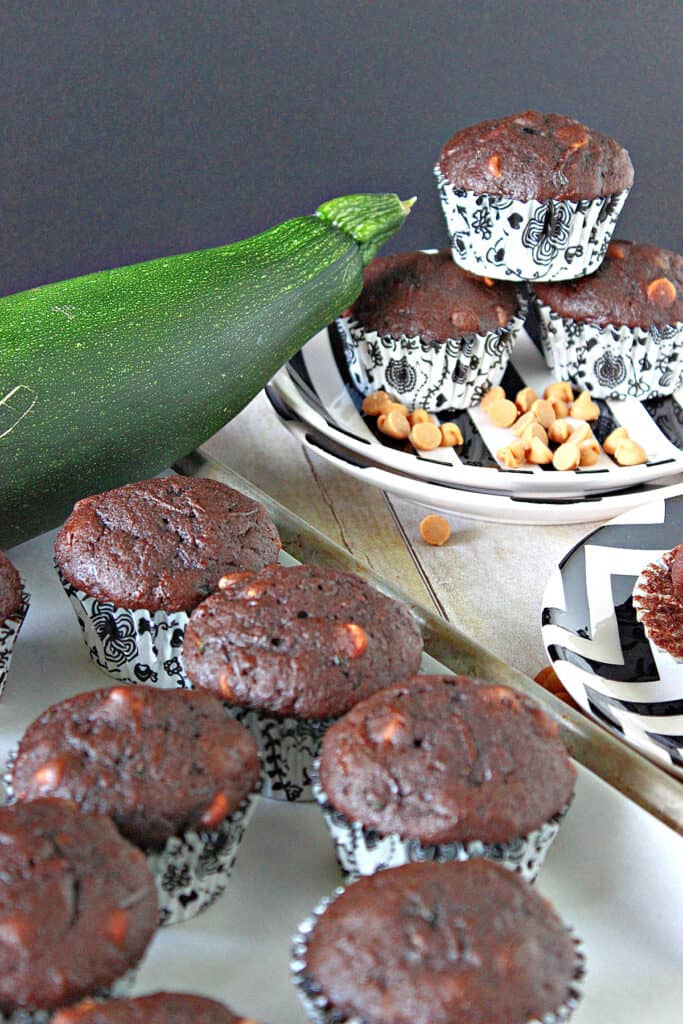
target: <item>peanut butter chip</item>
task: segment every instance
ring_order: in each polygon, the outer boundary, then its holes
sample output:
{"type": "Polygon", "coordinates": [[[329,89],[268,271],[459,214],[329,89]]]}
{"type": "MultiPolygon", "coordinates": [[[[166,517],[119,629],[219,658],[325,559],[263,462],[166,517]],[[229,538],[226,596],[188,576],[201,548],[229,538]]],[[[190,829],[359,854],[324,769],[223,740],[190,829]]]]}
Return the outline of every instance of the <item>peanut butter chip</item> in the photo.
{"type": "Polygon", "coordinates": [[[228,812],[229,804],[225,793],[219,791],[213,798],[209,806],[201,816],[199,820],[202,827],[209,829],[216,828],[214,827],[224,820],[228,812]]]}
{"type": "Polygon", "coordinates": [[[440,446],[442,438],[440,427],[431,422],[422,422],[416,424],[412,429],[409,436],[409,440],[414,447],[419,450],[429,451],[435,449],[440,446]]]}
{"type": "Polygon", "coordinates": [[[486,391],[482,397],[480,403],[480,407],[485,412],[492,402],[501,399],[505,399],[506,396],[503,388],[499,386],[493,386],[486,391]]]}
{"type": "Polygon", "coordinates": [[[458,446],[462,445],[464,441],[460,427],[456,423],[447,422],[440,425],[441,439],[441,446],[445,447],[458,446]]]}
{"type": "Polygon", "coordinates": [[[433,546],[441,546],[450,538],[450,528],[449,524],[445,518],[437,514],[430,514],[423,518],[419,525],[419,532],[424,542],[433,546]]]}
{"type": "Polygon", "coordinates": [[[515,399],[515,403],[520,413],[527,413],[533,404],[538,398],[536,391],[530,387],[525,387],[517,392],[515,399]]]}
{"type": "Polygon", "coordinates": [[[58,787],[64,775],[64,761],[56,759],[44,763],[33,775],[33,782],[43,791],[48,791],[58,787]]]}
{"type": "Polygon", "coordinates": [[[574,443],[578,445],[594,436],[590,427],[587,422],[581,422],[579,425],[573,428],[569,439],[574,443]]]}
{"type": "Polygon", "coordinates": [[[615,454],[616,448],[619,443],[628,437],[628,433],[627,428],[620,426],[611,432],[605,439],[603,445],[603,449],[605,453],[611,456],[615,454]]]}
{"type": "Polygon", "coordinates": [[[431,415],[423,408],[418,408],[409,414],[408,418],[411,426],[415,426],[418,423],[432,423],[431,415]]]}
{"type": "Polygon", "coordinates": [[[500,157],[497,153],[492,155],[489,159],[487,163],[487,167],[490,173],[495,177],[500,177],[501,172],[500,167],[500,157]]]}
{"type": "Polygon", "coordinates": [[[571,384],[567,381],[554,381],[545,388],[543,397],[552,402],[559,399],[569,403],[574,400],[573,390],[571,384]]]}
{"type": "Polygon", "coordinates": [[[511,444],[500,449],[496,453],[497,460],[507,469],[516,469],[520,467],[525,459],[525,451],[524,444],[520,441],[516,441],[511,444]]]}
{"type": "Polygon", "coordinates": [[[221,590],[225,590],[237,585],[242,580],[248,578],[251,574],[247,572],[235,572],[222,576],[218,581],[218,588],[221,590]]]}
{"type": "Polygon", "coordinates": [[[385,406],[391,403],[391,398],[384,390],[378,390],[369,394],[363,399],[361,407],[363,414],[370,416],[377,416],[384,410],[385,406]]]}
{"type": "Polygon", "coordinates": [[[600,455],[600,446],[595,438],[591,437],[580,444],[579,448],[580,454],[580,465],[587,467],[593,466],[599,461],[600,455]]]}
{"type": "Polygon", "coordinates": [[[112,911],[107,918],[105,933],[108,940],[114,945],[120,948],[124,945],[128,933],[130,922],[130,912],[119,908],[112,911]]]}
{"type": "Polygon", "coordinates": [[[589,391],[582,391],[577,398],[571,405],[571,417],[590,422],[598,419],[600,414],[599,406],[592,400],[589,391]]]}
{"type": "Polygon", "coordinates": [[[531,464],[541,465],[550,464],[553,460],[553,454],[545,443],[537,437],[533,436],[530,442],[530,446],[527,452],[527,459],[531,464]]]}
{"type": "Polygon", "coordinates": [[[665,277],[660,277],[650,282],[647,286],[646,291],[648,299],[652,302],[662,306],[667,307],[673,304],[676,298],[676,290],[675,286],[670,280],[665,277]]]}
{"type": "Polygon", "coordinates": [[[647,455],[643,447],[628,437],[618,442],[615,449],[614,458],[618,465],[623,466],[631,466],[643,464],[647,463],[647,455]]]}
{"type": "Polygon", "coordinates": [[[369,724],[369,732],[372,740],[377,743],[383,744],[388,743],[395,744],[401,740],[405,735],[407,731],[407,722],[404,716],[397,712],[388,711],[374,718],[369,724]]]}
{"type": "Polygon", "coordinates": [[[533,439],[540,441],[543,446],[547,446],[548,442],[548,436],[544,428],[537,421],[529,425],[524,432],[521,438],[525,451],[531,450],[533,439]]]}
{"type": "Polygon", "coordinates": [[[580,451],[579,446],[571,441],[568,441],[560,446],[555,452],[552,458],[552,465],[559,471],[568,471],[576,469],[580,464],[580,451]]]}
{"type": "Polygon", "coordinates": [[[342,627],[351,643],[351,649],[348,655],[352,658],[358,657],[365,653],[368,645],[368,637],[363,627],[355,623],[346,623],[342,627]]]}
{"type": "Polygon", "coordinates": [[[405,404],[392,400],[390,400],[383,410],[384,413],[398,412],[408,418],[409,410],[405,404]]]}
{"type": "Polygon", "coordinates": [[[615,259],[623,259],[625,256],[625,251],[622,245],[616,242],[610,242],[608,246],[607,253],[608,256],[615,259]]]}
{"type": "Polygon", "coordinates": [[[234,697],[234,692],[229,682],[229,677],[227,672],[221,672],[219,676],[219,688],[222,695],[226,700],[232,700],[234,697]]]}
{"type": "Polygon", "coordinates": [[[557,419],[563,419],[569,416],[570,412],[570,405],[562,399],[554,398],[551,402],[557,419]]]}
{"type": "Polygon", "coordinates": [[[518,412],[516,405],[511,401],[502,397],[491,403],[487,409],[488,414],[493,424],[498,427],[505,428],[511,426],[517,418],[518,412]]]}
{"type": "Polygon", "coordinates": [[[548,429],[548,437],[551,442],[555,444],[561,444],[565,442],[569,439],[572,429],[570,423],[564,418],[558,418],[552,423],[548,429]]]}
{"type": "Polygon", "coordinates": [[[552,403],[545,399],[539,399],[532,403],[530,410],[545,429],[547,430],[554,420],[556,416],[552,403]]]}
{"type": "Polygon", "coordinates": [[[492,279],[488,277],[484,277],[483,280],[487,287],[493,287],[494,283],[493,279],[492,279]]]}
{"type": "Polygon", "coordinates": [[[398,411],[391,411],[378,417],[377,424],[380,431],[388,436],[398,439],[404,439],[408,437],[411,431],[411,427],[406,415],[398,411]]]}
{"type": "Polygon", "coordinates": [[[450,319],[455,331],[461,334],[476,332],[479,328],[480,323],[479,318],[473,310],[467,309],[455,309],[451,314],[450,319]]]}
{"type": "Polygon", "coordinates": [[[522,437],[527,428],[534,423],[539,423],[534,412],[530,411],[521,415],[512,427],[512,434],[518,437],[522,437]]]}

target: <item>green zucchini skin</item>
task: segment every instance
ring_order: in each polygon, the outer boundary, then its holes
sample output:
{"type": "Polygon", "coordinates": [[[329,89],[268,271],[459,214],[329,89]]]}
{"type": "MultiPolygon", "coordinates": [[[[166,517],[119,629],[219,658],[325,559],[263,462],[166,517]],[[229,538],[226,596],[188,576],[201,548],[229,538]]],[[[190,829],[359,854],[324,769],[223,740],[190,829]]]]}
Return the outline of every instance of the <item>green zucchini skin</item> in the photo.
{"type": "Polygon", "coordinates": [[[256,236],[234,244],[105,271],[0,298],[0,548],[10,547],[62,522],[78,498],[157,473],[200,444],[240,411],[290,357],[315,333],[353,302],[362,287],[362,268],[381,242],[401,224],[409,209],[394,196],[358,196],[329,201],[318,214],[289,220],[256,236]],[[336,227],[334,202],[344,226],[336,227]]]}

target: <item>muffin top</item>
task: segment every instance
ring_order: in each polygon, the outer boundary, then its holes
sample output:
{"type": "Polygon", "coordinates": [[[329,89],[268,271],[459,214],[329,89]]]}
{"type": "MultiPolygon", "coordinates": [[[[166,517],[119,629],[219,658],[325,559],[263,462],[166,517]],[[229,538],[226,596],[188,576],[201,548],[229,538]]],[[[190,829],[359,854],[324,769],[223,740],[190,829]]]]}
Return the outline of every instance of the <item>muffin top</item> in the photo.
{"type": "Polygon", "coordinates": [[[213,591],[220,575],[239,569],[256,570],[277,560],[280,547],[279,536],[264,507],[237,491],[211,479],[170,476],[131,484],[78,501],[55,541],[56,564],[67,581],[90,596],[124,608],[189,612],[196,604],[213,591]]]}
{"type": "Polygon", "coordinates": [[[255,573],[237,573],[220,580],[219,589],[193,612],[185,632],[183,655],[186,672],[193,684],[215,692],[231,704],[261,710],[273,715],[320,719],[341,715],[359,700],[392,681],[413,674],[421,664],[422,640],[419,625],[407,607],[386,596],[354,574],[321,567],[300,565],[289,567],[274,565],[255,573]]]}
{"type": "Polygon", "coordinates": [[[53,1017],[51,1024],[256,1024],[237,1016],[221,1003],[205,997],[180,993],[158,992],[143,997],[109,1000],[100,1003],[90,1000],[86,1000],[74,1006],[62,1010],[53,1017]]]}
{"type": "Polygon", "coordinates": [[[2,847],[2,866],[0,872],[0,1012],[8,1014],[18,1008],[54,1008],[71,1002],[111,984],[140,960],[157,926],[158,910],[154,879],[142,853],[121,837],[108,817],[82,815],[73,804],[50,798],[0,807],[0,843],[2,847]]]}
{"type": "Polygon", "coordinates": [[[437,253],[409,252],[375,259],[364,270],[364,289],[349,312],[351,318],[358,321],[366,330],[372,330],[383,336],[419,336],[426,342],[443,341],[469,334],[497,331],[510,323],[517,309],[515,289],[511,284],[474,276],[454,263],[449,249],[437,253]]]}
{"type": "Polygon", "coordinates": [[[559,283],[534,284],[534,291],[540,301],[562,317],[603,326],[608,324],[647,327],[665,325],[683,321],[683,258],[679,254],[650,245],[614,239],[609,245],[603,262],[596,272],[586,277],[559,283]]]}
{"type": "Polygon", "coordinates": [[[331,804],[349,819],[386,835],[394,833],[426,843],[443,843],[478,839],[492,843],[509,841],[535,830],[569,803],[577,774],[560,739],[556,724],[535,703],[505,687],[474,682],[466,677],[420,675],[378,692],[355,706],[326,732],[321,749],[320,783],[331,804]]]}
{"type": "Polygon", "coordinates": [[[570,933],[546,901],[516,874],[483,858],[462,862],[422,862],[385,870],[363,878],[348,887],[319,918],[309,938],[303,980],[305,989],[312,995],[323,994],[336,1012],[376,1024],[519,1024],[551,1014],[572,999],[578,956],[570,933]]]}
{"type": "Polygon", "coordinates": [[[672,587],[674,595],[678,600],[683,600],[683,542],[674,549],[672,556],[671,568],[672,582],[672,587]]]}
{"type": "Polygon", "coordinates": [[[19,573],[6,556],[0,550],[0,625],[19,610],[22,602],[22,588],[19,573]]]}
{"type": "Polygon", "coordinates": [[[74,801],[83,812],[109,815],[126,838],[143,847],[161,847],[169,837],[197,828],[214,828],[235,810],[256,785],[261,774],[257,746],[250,733],[211,694],[140,687],[118,686],[77,695],[50,707],[29,726],[20,743],[12,771],[12,786],[15,799],[30,800],[46,795],[74,801]]]}
{"type": "Polygon", "coordinates": [[[653,562],[646,567],[638,581],[633,601],[638,617],[643,624],[651,641],[658,647],[667,652],[674,658],[683,659],[683,542],[662,555],[661,562],[653,562]]]}
{"type": "Polygon", "coordinates": [[[628,152],[614,140],[567,116],[527,111],[520,114],[484,121],[460,130],[443,146],[437,168],[454,187],[482,194],[503,195],[522,200],[570,199],[577,200],[609,195],[632,187],[634,172],[628,152]]]}

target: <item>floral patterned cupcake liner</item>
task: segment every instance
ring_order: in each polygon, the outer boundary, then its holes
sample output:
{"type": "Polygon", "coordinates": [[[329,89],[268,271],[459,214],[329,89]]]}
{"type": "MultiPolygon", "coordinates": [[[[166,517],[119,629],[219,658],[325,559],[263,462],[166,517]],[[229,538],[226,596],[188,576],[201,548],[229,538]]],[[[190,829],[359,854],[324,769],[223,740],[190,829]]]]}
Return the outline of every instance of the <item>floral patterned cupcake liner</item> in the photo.
{"type": "Polygon", "coordinates": [[[418,337],[380,335],[375,331],[366,331],[357,321],[341,317],[337,323],[350,373],[356,387],[363,395],[376,390],[386,390],[411,409],[420,407],[435,412],[468,408],[477,403],[488,388],[499,383],[506,369],[512,349],[523,326],[523,320],[515,315],[506,327],[483,334],[474,334],[441,342],[425,342],[418,337]]]}
{"type": "MultiPolygon", "coordinates": [[[[159,851],[141,847],[155,880],[159,907],[159,926],[166,926],[190,920],[212,905],[225,889],[236,860],[238,850],[262,788],[262,778],[232,814],[212,830],[189,830],[179,836],[171,836],[159,851]]],[[[2,777],[7,803],[16,802],[13,787],[13,770],[18,752],[16,744],[9,752],[2,777]]]]}
{"type": "Polygon", "coordinates": [[[188,686],[179,657],[189,616],[183,611],[173,612],[138,610],[117,607],[114,603],[94,598],[70,584],[57,569],[64,590],[71,603],[83,634],[84,640],[92,661],[116,680],[136,684],[146,684],[165,689],[188,686]]]}
{"type": "Polygon", "coordinates": [[[4,691],[15,644],[30,605],[30,595],[26,589],[22,587],[22,600],[18,611],[0,624],[0,698],[4,691]]]}
{"type": "Polygon", "coordinates": [[[577,388],[590,391],[594,397],[616,399],[634,398],[641,400],[671,395],[683,382],[683,322],[648,329],[611,324],[603,326],[575,321],[571,318],[562,317],[533,295],[532,308],[546,363],[558,380],[568,380],[577,388]]]}
{"type": "Polygon", "coordinates": [[[673,552],[668,551],[645,567],[637,579],[632,594],[632,603],[638,620],[643,626],[647,639],[657,651],[659,656],[661,677],[662,662],[668,663],[671,667],[673,675],[677,677],[683,672],[683,657],[677,657],[656,642],[648,627],[648,621],[651,617],[651,613],[662,612],[666,610],[666,605],[674,606],[676,611],[679,611],[681,602],[673,595],[660,595],[653,591],[650,578],[653,570],[668,574],[671,570],[671,563],[673,559],[673,552]],[[651,601],[655,596],[657,603],[657,608],[653,610],[651,601]]]}
{"type": "Polygon", "coordinates": [[[224,702],[225,706],[236,719],[249,729],[257,742],[265,773],[262,792],[262,797],[289,802],[310,802],[314,800],[311,782],[312,765],[319,753],[323,735],[334,719],[299,719],[292,717],[277,718],[252,709],[243,708],[224,702]]]}
{"type": "MultiPolygon", "coordinates": [[[[109,999],[125,998],[131,994],[134,985],[139,971],[140,963],[129,969],[110,985],[95,992],[86,997],[101,1001],[109,999]]],[[[52,1019],[58,1008],[50,1010],[32,1010],[20,1009],[8,1014],[0,1013],[0,1024],[45,1024],[52,1019]]],[[[86,998],[85,994],[79,998],[86,998]]]]}
{"type": "Polygon", "coordinates": [[[437,164],[435,171],[442,206],[450,236],[453,259],[461,267],[477,275],[512,281],[561,281],[588,275],[598,268],[603,260],[618,217],[629,193],[628,189],[609,195],[583,200],[554,199],[542,200],[523,200],[454,188],[444,177],[437,164]]]}
{"type": "MultiPolygon", "coordinates": [[[[292,941],[290,967],[293,982],[308,1018],[315,1024],[368,1024],[363,1018],[356,1016],[350,1017],[335,1009],[324,994],[320,992],[306,972],[307,968],[308,941],[319,919],[331,904],[344,893],[345,887],[338,887],[330,896],[322,899],[307,918],[299,926],[292,941]]],[[[582,998],[584,981],[586,972],[586,958],[582,943],[577,937],[573,936],[576,958],[573,978],[568,988],[568,999],[555,1012],[544,1015],[542,1020],[535,1018],[527,1020],[524,1024],[559,1024],[568,1020],[582,998]]]]}
{"type": "Polygon", "coordinates": [[[313,766],[313,794],[320,806],[334,843],[337,859],[342,870],[350,880],[385,869],[419,861],[463,861],[478,857],[494,861],[519,874],[529,883],[535,880],[551,845],[557,835],[568,812],[571,802],[538,828],[525,835],[503,843],[486,843],[479,840],[433,844],[424,844],[417,840],[394,834],[383,835],[355,821],[351,821],[330,802],[319,781],[319,760],[313,766]]]}

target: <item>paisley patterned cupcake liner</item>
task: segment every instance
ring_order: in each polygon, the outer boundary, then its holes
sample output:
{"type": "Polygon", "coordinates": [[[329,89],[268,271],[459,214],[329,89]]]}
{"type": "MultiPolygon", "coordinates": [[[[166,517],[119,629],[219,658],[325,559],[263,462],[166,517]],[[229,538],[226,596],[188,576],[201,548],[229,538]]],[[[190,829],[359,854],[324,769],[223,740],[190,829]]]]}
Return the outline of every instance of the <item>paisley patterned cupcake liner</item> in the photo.
{"type": "Polygon", "coordinates": [[[292,717],[277,718],[252,709],[241,708],[224,702],[226,707],[235,718],[250,730],[257,742],[265,773],[262,794],[266,798],[290,802],[312,802],[314,798],[311,783],[311,773],[314,759],[318,756],[323,735],[334,719],[299,719],[292,717]]]}
{"type": "Polygon", "coordinates": [[[541,868],[551,844],[557,835],[571,805],[571,801],[537,829],[524,836],[502,843],[486,843],[479,840],[433,844],[424,844],[417,840],[394,834],[383,835],[356,822],[350,820],[333,806],[319,782],[319,761],[313,765],[313,793],[320,806],[334,843],[337,859],[342,870],[350,880],[385,869],[419,861],[463,861],[478,857],[484,857],[520,874],[527,882],[533,882],[541,868]]]}
{"type": "Polygon", "coordinates": [[[683,322],[648,329],[618,325],[599,326],[562,317],[533,295],[532,302],[533,330],[537,330],[547,365],[558,379],[568,380],[577,388],[590,391],[593,397],[616,399],[635,398],[641,400],[671,395],[683,382],[683,322]]]}
{"type": "Polygon", "coordinates": [[[114,603],[99,600],[74,587],[57,568],[60,581],[71,603],[83,634],[84,640],[92,661],[116,680],[136,684],[148,684],[164,689],[190,686],[184,675],[179,655],[182,647],[184,632],[189,616],[183,611],[173,612],[138,610],[117,607],[114,603]]]}
{"type": "MultiPolygon", "coordinates": [[[[139,971],[140,964],[137,964],[116,980],[112,984],[93,993],[87,995],[87,997],[100,1001],[111,999],[125,998],[131,994],[134,985],[139,971]]],[[[56,1012],[57,1008],[50,1010],[32,1010],[20,1009],[8,1014],[0,1013],[0,1024],[47,1024],[56,1012]]],[[[86,998],[85,994],[80,998],[86,998]]]]}
{"type": "MultiPolygon", "coordinates": [[[[189,830],[181,835],[170,837],[159,851],[141,847],[155,880],[159,907],[159,926],[166,926],[190,920],[212,905],[225,889],[236,860],[238,850],[262,788],[262,779],[240,804],[236,810],[213,830],[189,830]]],[[[19,746],[14,746],[9,752],[2,777],[7,803],[15,802],[12,777],[19,746]]]]}
{"type": "Polygon", "coordinates": [[[577,201],[568,199],[524,200],[454,188],[443,176],[437,164],[435,171],[442,206],[450,236],[453,259],[461,267],[475,274],[508,281],[561,281],[588,275],[598,268],[602,262],[619,215],[629,193],[628,189],[610,195],[577,201]]]}
{"type": "MultiPolygon", "coordinates": [[[[332,903],[344,893],[345,887],[338,887],[331,896],[323,898],[314,909],[312,913],[299,926],[292,941],[290,967],[293,982],[308,1018],[315,1024],[368,1024],[363,1018],[356,1016],[350,1017],[335,1009],[324,994],[319,991],[318,987],[307,974],[307,962],[308,942],[318,920],[332,903]]],[[[586,958],[582,943],[577,937],[573,936],[576,958],[573,978],[569,986],[567,1000],[555,1012],[544,1015],[542,1020],[535,1018],[527,1020],[524,1024],[559,1024],[568,1020],[582,998],[586,967],[586,958]]]]}
{"type": "Polygon", "coordinates": [[[663,647],[656,643],[648,628],[649,608],[649,600],[652,596],[652,591],[646,574],[655,566],[669,573],[671,567],[665,556],[671,554],[667,551],[665,554],[651,562],[645,567],[637,579],[632,594],[632,602],[636,615],[637,620],[642,624],[647,638],[658,653],[658,670],[661,679],[663,675],[663,665],[668,663],[674,676],[683,675],[683,658],[673,655],[663,647]]]}
{"type": "Polygon", "coordinates": [[[383,336],[374,331],[367,331],[356,321],[346,318],[338,319],[337,324],[352,380],[363,395],[376,390],[386,390],[411,409],[420,407],[435,412],[468,408],[478,402],[486,390],[501,380],[507,366],[510,354],[523,325],[523,319],[515,315],[506,327],[484,334],[475,334],[440,342],[424,342],[417,336],[383,336]]]}
{"type": "Polygon", "coordinates": [[[0,698],[4,691],[15,644],[30,605],[30,595],[26,589],[22,587],[22,601],[18,611],[0,624],[0,698]]]}

